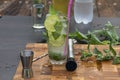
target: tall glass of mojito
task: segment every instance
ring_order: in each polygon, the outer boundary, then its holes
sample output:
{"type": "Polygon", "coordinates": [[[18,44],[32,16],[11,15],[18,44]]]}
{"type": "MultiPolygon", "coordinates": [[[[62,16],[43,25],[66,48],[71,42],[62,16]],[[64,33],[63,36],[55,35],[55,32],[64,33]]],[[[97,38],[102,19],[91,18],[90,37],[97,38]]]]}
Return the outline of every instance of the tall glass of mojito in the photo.
{"type": "Polygon", "coordinates": [[[67,55],[67,53],[64,53],[65,48],[66,36],[67,26],[68,28],[67,24],[67,20],[66,17],[61,14],[57,13],[59,12],[54,11],[53,6],[52,9],[50,9],[49,13],[46,18],[45,23],[45,27],[47,31],[48,41],[48,53],[50,61],[52,64],[61,64],[65,63],[67,55]]]}

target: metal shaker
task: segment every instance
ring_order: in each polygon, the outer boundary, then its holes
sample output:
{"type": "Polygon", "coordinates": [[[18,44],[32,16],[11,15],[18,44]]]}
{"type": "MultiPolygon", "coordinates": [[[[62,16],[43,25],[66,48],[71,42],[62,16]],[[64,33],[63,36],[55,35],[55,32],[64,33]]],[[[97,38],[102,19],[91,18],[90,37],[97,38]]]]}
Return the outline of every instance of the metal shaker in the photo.
{"type": "Polygon", "coordinates": [[[22,72],[22,78],[32,78],[33,77],[32,64],[33,60],[32,62],[34,54],[33,51],[29,50],[25,50],[21,52],[20,55],[22,66],[23,67],[22,72]]]}

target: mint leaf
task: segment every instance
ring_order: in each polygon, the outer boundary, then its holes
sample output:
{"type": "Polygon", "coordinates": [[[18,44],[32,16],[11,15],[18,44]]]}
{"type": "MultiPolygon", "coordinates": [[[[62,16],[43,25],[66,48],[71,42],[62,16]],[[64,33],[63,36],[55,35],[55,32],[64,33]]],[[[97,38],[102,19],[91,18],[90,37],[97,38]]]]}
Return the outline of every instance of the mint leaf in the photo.
{"type": "Polygon", "coordinates": [[[52,34],[55,40],[58,39],[61,34],[57,32],[52,32],[52,34]]]}
{"type": "Polygon", "coordinates": [[[115,56],[117,57],[114,57],[112,64],[120,64],[120,56],[115,56]]]}
{"type": "Polygon", "coordinates": [[[80,51],[82,52],[82,54],[80,58],[82,60],[86,60],[87,58],[92,56],[92,53],[84,51],[80,51]]]}
{"type": "Polygon", "coordinates": [[[90,44],[103,44],[96,35],[89,31],[87,36],[88,38],[89,43],[90,41],[90,44]]]}
{"type": "Polygon", "coordinates": [[[77,30],[76,34],[79,39],[85,39],[86,41],[87,37],[87,36],[82,33],[78,31],[77,30]]]}
{"type": "Polygon", "coordinates": [[[118,41],[119,39],[119,37],[115,29],[116,27],[117,26],[113,26],[110,21],[105,25],[106,30],[108,30],[111,34],[112,40],[118,41]]]}
{"type": "Polygon", "coordinates": [[[112,46],[112,42],[110,42],[109,47],[110,51],[112,52],[113,56],[116,56],[116,52],[112,46]]]}
{"type": "Polygon", "coordinates": [[[61,33],[63,27],[62,22],[58,21],[57,21],[55,25],[54,26],[54,27],[56,31],[56,32],[61,33]]]}
{"type": "Polygon", "coordinates": [[[58,12],[54,9],[53,5],[50,5],[49,8],[49,14],[54,15],[58,14],[56,13],[58,12]]]}
{"type": "Polygon", "coordinates": [[[58,53],[50,51],[48,55],[49,55],[49,58],[57,61],[65,59],[66,56],[62,56],[61,53],[58,53]]]}
{"type": "Polygon", "coordinates": [[[58,21],[57,21],[55,25],[54,24],[55,32],[52,32],[52,34],[54,38],[54,39],[58,39],[60,37],[62,29],[63,25],[62,27],[62,22],[58,21]]]}
{"type": "Polygon", "coordinates": [[[99,51],[95,46],[94,51],[95,55],[96,53],[96,59],[99,60],[103,60],[103,55],[101,51],[99,51]]]}

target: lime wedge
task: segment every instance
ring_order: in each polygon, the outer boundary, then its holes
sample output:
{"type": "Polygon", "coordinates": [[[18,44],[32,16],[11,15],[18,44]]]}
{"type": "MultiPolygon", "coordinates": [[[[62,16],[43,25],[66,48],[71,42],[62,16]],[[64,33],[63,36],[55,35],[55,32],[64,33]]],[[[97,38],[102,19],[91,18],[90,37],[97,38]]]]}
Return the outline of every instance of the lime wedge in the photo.
{"type": "Polygon", "coordinates": [[[59,17],[56,15],[51,15],[47,16],[47,17],[45,21],[45,25],[44,23],[46,29],[50,32],[52,32],[56,31],[54,27],[54,25],[55,25],[58,20],[59,22],[59,17]]]}

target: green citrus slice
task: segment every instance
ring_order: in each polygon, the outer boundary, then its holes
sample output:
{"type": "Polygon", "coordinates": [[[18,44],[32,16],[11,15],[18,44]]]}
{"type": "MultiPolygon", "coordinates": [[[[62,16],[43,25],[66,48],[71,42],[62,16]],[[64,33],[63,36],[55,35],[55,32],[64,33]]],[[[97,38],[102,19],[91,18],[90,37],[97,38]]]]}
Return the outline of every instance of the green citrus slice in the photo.
{"type": "Polygon", "coordinates": [[[44,23],[46,29],[50,32],[52,32],[56,31],[54,27],[54,25],[55,25],[58,20],[59,22],[59,17],[56,15],[51,15],[47,16],[47,17],[45,21],[45,25],[44,23]]]}

